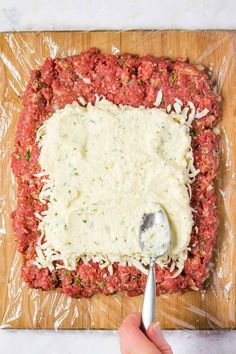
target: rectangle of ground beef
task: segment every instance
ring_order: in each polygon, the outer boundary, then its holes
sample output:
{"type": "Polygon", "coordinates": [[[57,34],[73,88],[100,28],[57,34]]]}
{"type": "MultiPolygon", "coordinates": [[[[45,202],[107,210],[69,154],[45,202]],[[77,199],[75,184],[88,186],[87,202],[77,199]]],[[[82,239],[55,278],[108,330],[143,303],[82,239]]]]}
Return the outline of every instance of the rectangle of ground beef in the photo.
{"type": "Polygon", "coordinates": [[[15,142],[16,146],[12,158],[12,168],[18,183],[17,208],[12,214],[14,231],[17,237],[18,250],[23,256],[21,276],[30,287],[46,290],[58,289],[71,297],[89,297],[100,292],[107,295],[122,291],[131,296],[143,293],[147,276],[134,267],[114,263],[112,276],[107,269],[100,269],[98,263],[85,264],[79,259],[75,272],[62,269],[50,272],[48,268],[39,269],[34,264],[36,243],[40,235],[38,229],[38,220],[33,213],[45,211],[48,206],[39,202],[39,193],[43,185],[41,179],[33,176],[41,170],[38,162],[39,148],[35,140],[37,130],[42,124],[55,110],[63,108],[67,104],[77,101],[80,104],[95,103],[97,96],[102,96],[116,104],[130,105],[134,107],[144,106],[152,108],[156,99],[158,90],[162,90],[162,100],[159,108],[165,109],[175,103],[175,98],[181,99],[183,106],[188,106],[190,100],[199,112],[207,108],[208,112],[204,117],[194,120],[191,129],[193,154],[195,167],[200,170],[192,186],[191,206],[194,210],[193,215],[194,222],[188,254],[184,269],[178,277],[174,278],[170,275],[171,262],[168,267],[161,269],[156,264],[157,294],[200,289],[208,275],[208,268],[218,224],[216,206],[216,197],[213,183],[217,173],[217,158],[218,138],[213,131],[219,116],[219,97],[214,93],[203,68],[195,66],[182,59],[174,60],[149,56],[140,57],[129,54],[118,56],[102,54],[98,49],[93,48],[83,53],[63,59],[47,59],[41,68],[32,72],[22,100],[23,108],[19,118],[15,142]]]}

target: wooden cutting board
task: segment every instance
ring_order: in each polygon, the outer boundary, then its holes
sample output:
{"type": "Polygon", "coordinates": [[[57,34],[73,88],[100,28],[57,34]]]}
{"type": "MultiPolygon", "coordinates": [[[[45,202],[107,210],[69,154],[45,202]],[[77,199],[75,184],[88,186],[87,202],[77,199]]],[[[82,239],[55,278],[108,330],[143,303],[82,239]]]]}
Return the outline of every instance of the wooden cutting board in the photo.
{"type": "Polygon", "coordinates": [[[157,305],[158,318],[163,328],[231,328],[236,327],[236,237],[235,233],[236,187],[236,179],[231,177],[235,173],[236,149],[236,33],[228,31],[196,31],[192,32],[180,31],[133,31],[123,32],[102,31],[98,32],[46,32],[4,33],[0,34],[0,137],[0,165],[1,173],[0,194],[2,207],[1,211],[0,242],[0,322],[4,327],[19,328],[77,328],[110,329],[117,328],[130,311],[140,311],[143,296],[130,298],[121,294],[108,297],[101,295],[88,299],[72,299],[55,292],[49,293],[28,289],[19,278],[21,258],[17,253],[9,215],[15,204],[15,198],[9,159],[12,150],[18,115],[21,107],[20,96],[29,78],[30,70],[38,67],[47,56],[63,56],[75,54],[92,47],[97,47],[109,54],[118,47],[122,53],[127,52],[143,55],[147,54],[172,57],[188,57],[192,63],[206,65],[213,73],[213,79],[217,81],[223,99],[222,140],[219,178],[217,184],[218,188],[224,191],[219,193],[220,225],[210,278],[207,283],[207,289],[202,293],[192,291],[182,295],[164,295],[158,298],[157,305]],[[226,145],[225,136],[229,140],[226,145]]]}

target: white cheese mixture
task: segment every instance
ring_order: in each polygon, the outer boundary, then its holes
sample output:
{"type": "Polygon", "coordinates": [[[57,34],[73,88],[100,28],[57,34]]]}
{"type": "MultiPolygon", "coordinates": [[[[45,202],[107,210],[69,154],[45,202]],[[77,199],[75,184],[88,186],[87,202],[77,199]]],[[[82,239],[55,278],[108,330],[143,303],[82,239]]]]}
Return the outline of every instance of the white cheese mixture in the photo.
{"type": "Polygon", "coordinates": [[[188,127],[182,114],[168,113],[160,109],[135,108],[128,106],[117,106],[104,99],[92,106],[82,107],[75,103],[55,112],[38,131],[37,137],[41,150],[39,161],[43,172],[45,185],[40,195],[41,201],[49,199],[47,212],[40,216],[39,228],[43,234],[38,242],[36,264],[40,267],[49,267],[52,271],[54,267],[52,262],[59,259],[63,260],[65,268],[75,269],[77,259],[100,261],[102,267],[106,267],[116,261],[135,265],[143,270],[142,264],[147,264],[147,259],[139,247],[139,228],[143,214],[157,211],[160,204],[167,212],[171,225],[172,241],[167,253],[158,262],[163,265],[171,259],[175,261],[178,268],[183,267],[193,222],[188,191],[186,186],[189,182],[189,164],[193,162],[190,148],[191,140],[188,127]]]}
{"type": "MultiPolygon", "coordinates": [[[[168,224],[159,221],[159,222],[155,223],[155,221],[152,226],[148,227],[142,231],[140,239],[142,247],[144,254],[148,256],[150,258],[159,256],[164,254],[164,252],[168,249],[169,245],[169,238],[170,234],[168,224]]],[[[158,210],[156,210],[156,213],[158,213],[158,210]]]]}

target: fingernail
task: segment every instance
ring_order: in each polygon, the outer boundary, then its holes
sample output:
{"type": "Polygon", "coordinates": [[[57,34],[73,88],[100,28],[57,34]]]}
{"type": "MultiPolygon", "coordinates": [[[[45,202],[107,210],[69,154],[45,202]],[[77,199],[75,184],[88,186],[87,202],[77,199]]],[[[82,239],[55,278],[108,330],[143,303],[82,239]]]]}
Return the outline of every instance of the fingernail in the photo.
{"type": "Polygon", "coordinates": [[[130,317],[131,316],[136,318],[140,316],[140,314],[135,312],[130,313],[130,317]]]}
{"type": "Polygon", "coordinates": [[[160,330],[160,323],[158,321],[153,325],[153,330],[154,328],[155,332],[159,332],[160,330]]]}

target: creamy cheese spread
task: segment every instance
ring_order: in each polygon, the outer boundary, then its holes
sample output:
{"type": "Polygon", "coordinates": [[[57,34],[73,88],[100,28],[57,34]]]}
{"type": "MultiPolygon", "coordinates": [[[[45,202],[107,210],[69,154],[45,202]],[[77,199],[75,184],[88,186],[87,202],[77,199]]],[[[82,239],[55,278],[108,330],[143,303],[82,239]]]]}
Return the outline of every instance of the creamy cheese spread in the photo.
{"type": "Polygon", "coordinates": [[[165,212],[160,209],[155,211],[155,214],[144,215],[142,224],[140,232],[140,244],[144,254],[150,258],[154,258],[159,257],[165,253],[169,246],[171,234],[170,236],[170,230],[168,221],[162,213],[165,212]]]}
{"type": "Polygon", "coordinates": [[[118,106],[104,99],[93,105],[89,103],[86,108],[75,103],[55,112],[38,130],[37,138],[41,149],[39,159],[41,167],[45,185],[40,195],[42,202],[48,201],[48,211],[39,216],[39,226],[42,236],[38,242],[36,264],[40,267],[54,268],[53,261],[62,259],[65,268],[74,269],[78,259],[100,261],[101,266],[107,266],[115,261],[138,265],[147,264],[148,259],[142,252],[139,245],[139,227],[144,213],[154,213],[161,205],[168,214],[171,226],[172,241],[167,252],[159,262],[169,261],[171,258],[177,262],[186,252],[193,223],[188,190],[186,186],[189,182],[189,165],[192,161],[190,145],[191,139],[188,126],[183,115],[172,112],[168,114],[163,110],[155,108],[149,109],[142,107],[118,106]]]}

